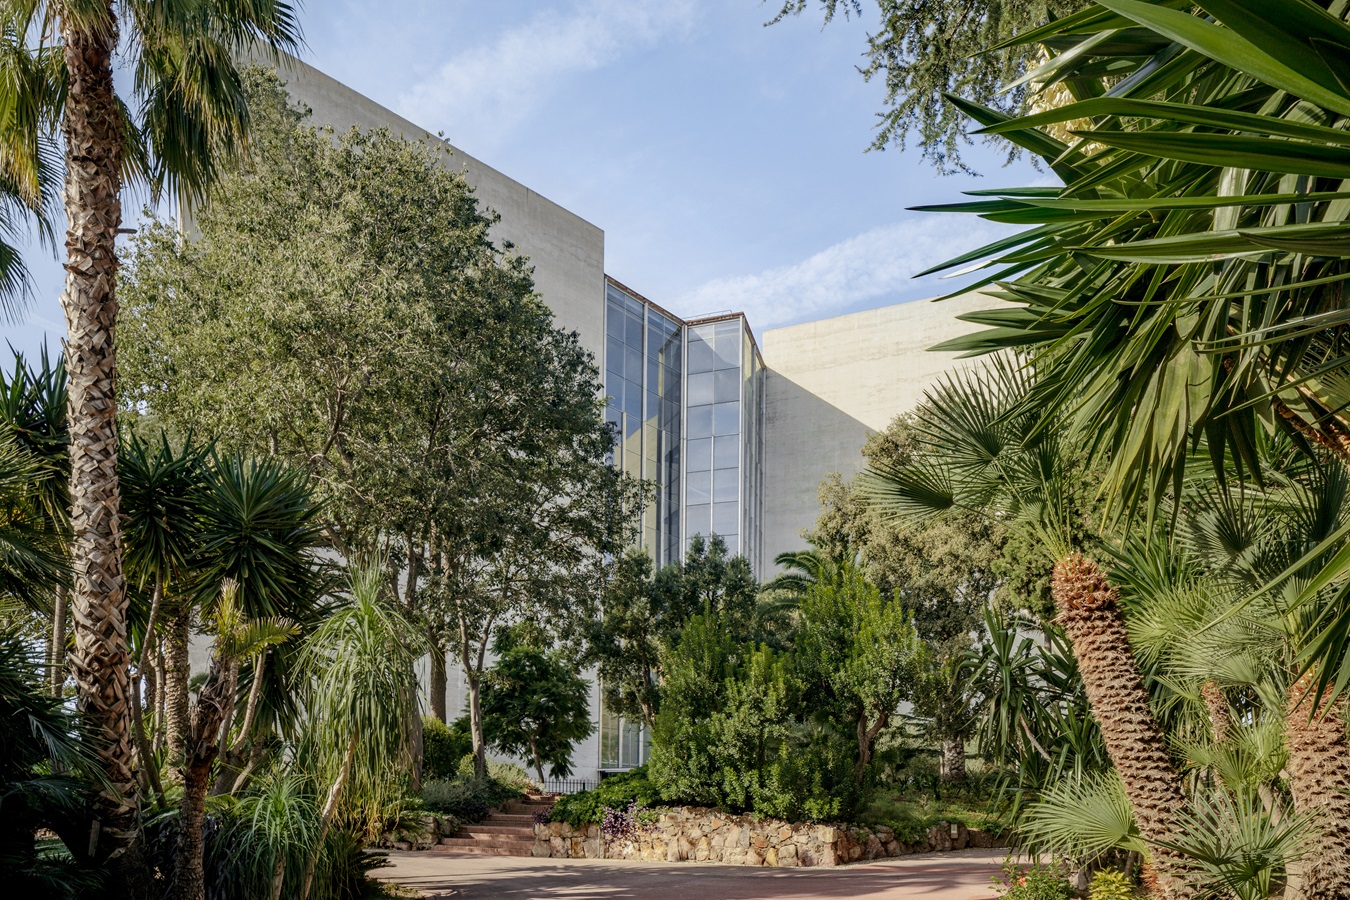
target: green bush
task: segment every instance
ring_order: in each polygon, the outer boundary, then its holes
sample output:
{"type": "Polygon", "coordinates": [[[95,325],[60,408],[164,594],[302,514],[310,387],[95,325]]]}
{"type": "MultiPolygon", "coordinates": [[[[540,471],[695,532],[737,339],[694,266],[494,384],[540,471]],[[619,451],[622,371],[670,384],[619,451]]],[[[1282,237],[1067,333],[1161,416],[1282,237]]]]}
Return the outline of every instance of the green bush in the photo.
{"type": "Polygon", "coordinates": [[[476,823],[482,821],[492,810],[507,801],[522,796],[523,791],[515,785],[491,778],[459,777],[454,779],[428,782],[423,786],[420,796],[424,806],[435,813],[452,816],[464,823],[476,823]]]}
{"type": "Polygon", "coordinates": [[[1074,893],[1063,866],[1055,865],[1034,864],[1027,866],[1019,866],[1010,858],[1004,861],[1001,877],[994,878],[996,889],[1004,900],[1074,900],[1074,893]]]}
{"type": "Polygon", "coordinates": [[[603,820],[605,808],[626,809],[634,800],[641,806],[656,806],[661,798],[656,786],[649,780],[645,766],[627,772],[610,776],[602,780],[595,789],[564,796],[558,799],[550,814],[550,821],[564,822],[577,826],[588,824],[598,824],[603,820]]]}
{"type": "Polygon", "coordinates": [[[423,716],[423,777],[427,780],[443,780],[455,777],[460,760],[472,751],[472,742],[467,717],[461,717],[448,726],[433,716],[423,716]]]}
{"type": "Polygon", "coordinates": [[[1135,900],[1137,895],[1130,881],[1125,874],[1118,870],[1112,869],[1106,869],[1096,873],[1091,882],[1089,892],[1089,900],[1135,900]]]}
{"type": "MultiPolygon", "coordinates": [[[[518,789],[522,793],[536,788],[534,781],[521,766],[510,763],[487,760],[487,777],[518,789]]],[[[473,778],[475,769],[473,753],[469,753],[460,759],[456,770],[457,778],[473,778]]]]}

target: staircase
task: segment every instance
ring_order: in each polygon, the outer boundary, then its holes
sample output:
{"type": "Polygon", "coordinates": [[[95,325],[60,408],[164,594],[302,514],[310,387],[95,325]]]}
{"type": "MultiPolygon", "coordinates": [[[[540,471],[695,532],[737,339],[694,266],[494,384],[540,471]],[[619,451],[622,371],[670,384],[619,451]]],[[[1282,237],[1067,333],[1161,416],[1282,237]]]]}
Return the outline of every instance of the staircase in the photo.
{"type": "Polygon", "coordinates": [[[549,795],[540,796],[528,795],[523,798],[509,801],[493,812],[481,823],[463,826],[454,836],[442,838],[437,849],[441,852],[499,856],[530,857],[534,842],[534,818],[537,813],[549,813],[557,798],[549,795]]]}

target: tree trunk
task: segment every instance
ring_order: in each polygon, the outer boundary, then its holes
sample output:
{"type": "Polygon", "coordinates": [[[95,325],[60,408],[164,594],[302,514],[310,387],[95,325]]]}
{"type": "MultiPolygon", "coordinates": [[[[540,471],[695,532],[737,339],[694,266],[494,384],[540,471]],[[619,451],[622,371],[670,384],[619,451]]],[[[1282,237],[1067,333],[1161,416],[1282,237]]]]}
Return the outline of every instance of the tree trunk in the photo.
{"type": "Polygon", "coordinates": [[[220,655],[215,655],[207,680],[191,713],[187,753],[183,769],[184,792],[180,808],[180,824],[172,895],[173,900],[205,900],[205,881],[203,861],[203,841],[204,811],[212,767],[219,751],[222,725],[227,709],[233,705],[237,667],[220,655]]]}
{"type": "Polygon", "coordinates": [[[237,782],[241,788],[246,771],[245,762],[248,755],[244,751],[252,747],[251,734],[260,702],[266,668],[267,653],[260,653],[255,658],[249,695],[246,702],[245,713],[235,740],[230,741],[230,727],[226,724],[222,738],[223,747],[217,780],[211,794],[217,795],[233,791],[237,782]]]}
{"type": "MultiPolygon", "coordinates": [[[[1116,593],[1097,564],[1075,553],[1057,563],[1052,578],[1052,592],[1059,614],[1057,620],[1071,640],[1092,712],[1100,727],[1108,753],[1123,782],[1142,838],[1151,843],[1176,843],[1181,836],[1177,823],[1184,804],[1183,788],[1149,704],[1149,697],[1131,648],[1116,593]]],[[[1151,854],[1165,898],[1190,898],[1196,891],[1184,881],[1182,857],[1174,852],[1156,847],[1151,854]]]]}
{"type": "Polygon", "coordinates": [[[339,801],[353,767],[359,735],[354,732],[346,749],[339,773],[334,783],[330,788],[321,815],[320,827],[315,844],[308,859],[303,877],[299,900],[308,900],[318,860],[323,848],[326,837],[337,811],[339,801]]]}
{"type": "Polygon", "coordinates": [[[1290,865],[1289,880],[1285,895],[1288,900],[1342,900],[1350,896],[1350,747],[1346,735],[1346,701],[1333,703],[1325,696],[1315,710],[1310,691],[1314,676],[1310,672],[1290,689],[1286,721],[1289,753],[1287,767],[1295,811],[1316,816],[1306,844],[1307,855],[1290,865]]]}
{"type": "Polygon", "coordinates": [[[75,643],[71,661],[77,688],[78,707],[95,735],[102,777],[94,801],[89,853],[98,861],[121,856],[136,840],[138,801],[130,727],[127,604],[121,563],[120,496],[117,474],[118,438],[115,417],[116,234],[121,224],[120,177],[123,139],[111,63],[119,35],[112,0],[104,0],[95,11],[84,11],[74,24],[58,5],[68,80],[62,127],[65,143],[66,279],[61,298],[68,331],[65,347],[70,443],[71,555],[75,643]]]}
{"type": "Polygon", "coordinates": [[[156,752],[166,752],[167,748],[166,730],[167,726],[167,706],[166,665],[162,639],[156,649],[154,667],[156,674],[156,691],[154,701],[154,748],[156,752]]]}
{"type": "Polygon", "coordinates": [[[530,740],[531,754],[538,780],[538,786],[541,792],[543,791],[545,782],[542,767],[542,762],[539,754],[536,737],[530,740]]]}
{"type": "Polygon", "coordinates": [[[52,692],[57,697],[62,696],[66,676],[67,608],[67,592],[64,586],[58,585],[56,592],[51,637],[51,647],[49,681],[52,692]]]}
{"type": "Polygon", "coordinates": [[[1213,738],[1216,743],[1222,743],[1227,741],[1231,734],[1231,717],[1227,700],[1222,690],[1214,680],[1207,680],[1202,687],[1201,694],[1208,708],[1213,738]]]}
{"type": "Polygon", "coordinates": [[[858,754],[855,761],[854,776],[854,782],[856,786],[861,786],[865,778],[867,765],[869,765],[876,737],[889,721],[889,712],[882,712],[876,722],[869,727],[865,709],[859,716],[857,723],[858,754]]]}
{"type": "Polygon", "coordinates": [[[173,779],[178,780],[180,767],[184,761],[189,721],[189,691],[190,671],[189,646],[192,612],[191,608],[185,601],[179,601],[181,605],[166,624],[164,688],[165,694],[165,726],[168,767],[173,779]]]}
{"type": "Polygon", "coordinates": [[[465,672],[469,698],[469,714],[475,775],[481,778],[487,775],[485,742],[482,725],[481,698],[481,687],[479,678],[466,667],[465,672]]]}
{"type": "Polygon", "coordinates": [[[429,707],[431,715],[443,723],[447,723],[447,707],[446,703],[447,685],[447,669],[445,648],[433,633],[430,643],[429,707]]]}
{"type": "Polygon", "coordinates": [[[941,741],[940,774],[941,783],[954,784],[964,782],[966,778],[966,766],[965,743],[963,739],[959,738],[947,737],[941,741]]]}

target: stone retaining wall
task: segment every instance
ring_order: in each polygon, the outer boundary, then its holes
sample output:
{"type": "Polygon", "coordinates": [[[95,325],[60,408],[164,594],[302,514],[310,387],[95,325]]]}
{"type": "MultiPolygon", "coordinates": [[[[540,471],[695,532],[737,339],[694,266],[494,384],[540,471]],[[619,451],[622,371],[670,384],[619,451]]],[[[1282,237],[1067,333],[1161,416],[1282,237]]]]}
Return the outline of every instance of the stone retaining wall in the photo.
{"type": "Polygon", "coordinates": [[[1007,836],[967,829],[964,825],[936,825],[916,842],[899,841],[889,827],[850,827],[831,825],[793,824],[777,820],[728,815],[713,809],[682,807],[665,810],[637,839],[605,842],[598,825],[575,826],[556,822],[536,824],[533,857],[630,859],[676,861],[700,861],[733,865],[792,867],[819,867],[919,853],[981,847],[1007,846],[1007,836]]]}

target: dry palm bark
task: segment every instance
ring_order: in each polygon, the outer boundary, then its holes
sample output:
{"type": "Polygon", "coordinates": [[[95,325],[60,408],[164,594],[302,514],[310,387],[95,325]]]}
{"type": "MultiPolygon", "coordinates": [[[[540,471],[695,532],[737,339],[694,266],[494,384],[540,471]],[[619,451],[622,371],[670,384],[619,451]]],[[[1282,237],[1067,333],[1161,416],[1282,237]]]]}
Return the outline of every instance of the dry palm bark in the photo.
{"type": "Polygon", "coordinates": [[[61,7],[61,30],[68,81],[62,128],[65,141],[66,277],[62,300],[68,331],[65,352],[69,383],[70,479],[73,581],[71,595],[75,639],[70,661],[77,687],[79,708],[97,736],[103,779],[96,798],[89,850],[97,859],[116,857],[134,842],[137,824],[137,791],[131,742],[126,598],[121,564],[115,387],[115,239],[120,223],[121,118],[114,91],[111,59],[117,43],[117,23],[110,0],[105,0],[94,17],[87,2],[75,24],[61,7]]]}
{"type": "MultiPolygon", "coordinates": [[[[1142,838],[1153,844],[1175,845],[1180,836],[1178,821],[1184,805],[1183,785],[1166,750],[1166,742],[1149,706],[1149,697],[1132,651],[1116,592],[1096,562],[1075,553],[1060,561],[1053,572],[1052,591],[1059,614],[1057,619],[1071,640],[1092,711],[1100,727],[1109,756],[1123,782],[1142,838]]],[[[1149,855],[1165,898],[1190,898],[1196,893],[1184,878],[1184,866],[1180,855],[1158,847],[1149,855]]]]}
{"type": "Polygon", "coordinates": [[[1346,704],[1344,700],[1333,702],[1325,695],[1316,706],[1308,693],[1315,682],[1313,674],[1309,672],[1290,689],[1286,721],[1288,752],[1287,767],[1295,811],[1316,816],[1306,847],[1307,855],[1291,864],[1286,900],[1343,900],[1350,897],[1350,746],[1346,733],[1346,704]]]}

